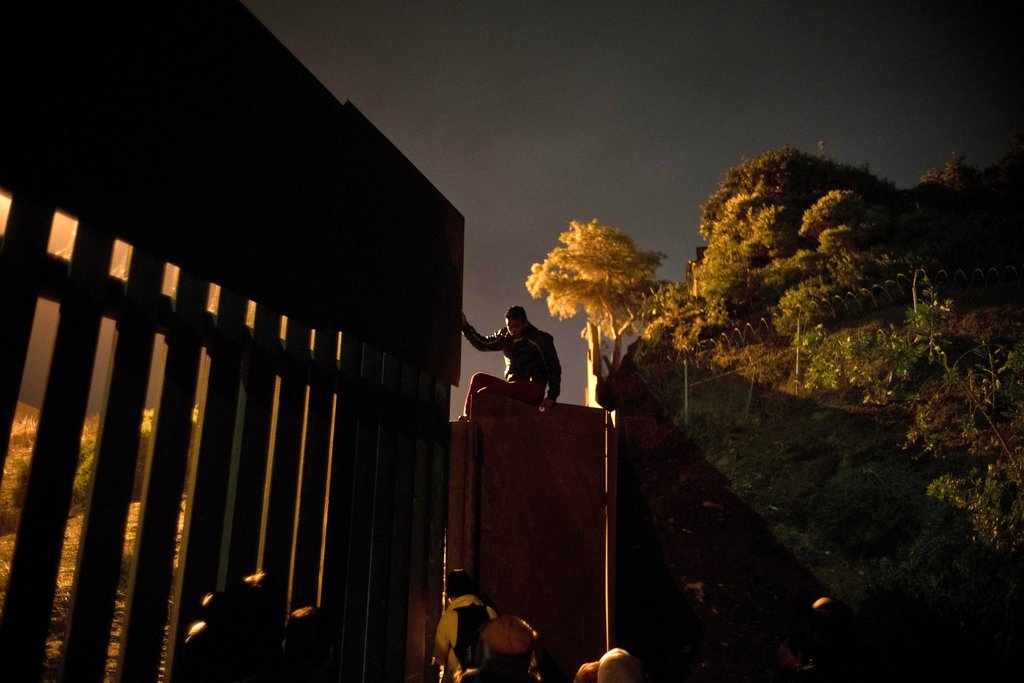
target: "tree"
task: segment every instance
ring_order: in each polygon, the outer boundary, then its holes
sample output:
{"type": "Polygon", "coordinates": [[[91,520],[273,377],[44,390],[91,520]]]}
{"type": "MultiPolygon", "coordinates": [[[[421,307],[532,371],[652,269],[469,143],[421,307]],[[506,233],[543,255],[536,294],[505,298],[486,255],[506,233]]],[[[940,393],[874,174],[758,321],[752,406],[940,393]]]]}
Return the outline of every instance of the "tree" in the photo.
{"type": "Polygon", "coordinates": [[[569,229],[558,237],[563,245],[552,250],[542,263],[534,263],[525,284],[532,297],[540,298],[546,294],[549,312],[562,319],[574,317],[582,306],[587,316],[613,344],[612,359],[604,359],[611,370],[617,370],[621,359],[623,337],[638,330],[634,327],[644,295],[656,285],[655,273],[665,255],[659,252],[639,250],[629,236],[594,219],[587,223],[571,220],[569,229]]]}
{"type": "Polygon", "coordinates": [[[701,291],[713,321],[720,324],[749,315],[759,315],[777,304],[789,288],[803,279],[798,269],[816,262],[811,256],[824,240],[826,253],[837,256],[864,248],[876,235],[868,228],[882,221],[880,209],[899,204],[899,194],[890,183],[880,180],[867,171],[809,155],[786,147],[763,153],[728,170],[722,182],[703,207],[700,232],[708,242],[699,276],[701,291]]]}

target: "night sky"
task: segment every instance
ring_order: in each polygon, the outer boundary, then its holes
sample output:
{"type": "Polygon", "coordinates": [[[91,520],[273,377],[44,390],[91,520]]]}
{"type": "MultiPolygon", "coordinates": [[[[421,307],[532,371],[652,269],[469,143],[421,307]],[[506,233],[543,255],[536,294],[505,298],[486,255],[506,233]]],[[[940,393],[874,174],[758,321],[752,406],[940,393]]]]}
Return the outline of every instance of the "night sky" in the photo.
{"type": "MultiPolygon", "coordinates": [[[[686,264],[703,242],[698,232],[701,207],[729,169],[743,159],[786,144],[814,154],[820,147],[837,162],[864,167],[904,189],[957,153],[973,166],[986,167],[1005,151],[1011,134],[1024,132],[1024,51],[1011,5],[978,8],[972,3],[920,2],[408,2],[278,2],[274,0],[245,0],[245,4],[340,101],[350,101],[382,131],[465,217],[464,311],[482,333],[497,330],[508,305],[522,303],[535,325],[554,334],[564,369],[562,402],[583,403],[585,355],[582,314],[567,321],[552,320],[543,301],[531,299],[523,284],[533,263],[543,260],[571,220],[599,219],[631,235],[640,247],[666,253],[661,278],[682,281],[686,264]]],[[[458,414],[469,375],[476,370],[501,374],[501,356],[480,354],[463,341],[462,380],[453,393],[453,415],[458,414]]]]}

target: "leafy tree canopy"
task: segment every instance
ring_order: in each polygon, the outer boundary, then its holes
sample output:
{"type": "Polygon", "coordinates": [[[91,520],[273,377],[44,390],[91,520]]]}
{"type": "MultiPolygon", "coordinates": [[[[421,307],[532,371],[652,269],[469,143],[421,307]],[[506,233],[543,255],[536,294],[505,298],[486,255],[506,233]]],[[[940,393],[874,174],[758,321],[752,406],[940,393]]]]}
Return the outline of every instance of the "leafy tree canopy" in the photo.
{"type": "Polygon", "coordinates": [[[873,176],[866,169],[857,169],[787,147],[756,156],[729,170],[719,188],[705,204],[700,229],[708,243],[699,277],[701,293],[719,321],[747,312],[763,311],[776,304],[795,276],[818,275],[828,259],[819,259],[811,273],[792,272],[791,276],[776,277],[780,271],[793,270],[787,259],[809,264],[808,254],[818,250],[835,261],[868,247],[888,211],[883,207],[899,205],[900,195],[892,185],[873,176]]]}
{"type": "MultiPolygon", "coordinates": [[[[919,268],[956,270],[1020,264],[1024,249],[1024,136],[1012,139],[1008,153],[984,171],[969,166],[961,155],[954,155],[943,167],[926,172],[915,187],[902,191],[863,168],[856,168],[787,147],[762,153],[731,168],[703,208],[700,231],[708,243],[696,277],[703,313],[701,320],[713,327],[731,326],[744,319],[773,316],[779,331],[790,331],[797,318],[825,302],[919,268]]],[[[676,340],[693,336],[673,335],[676,340]]]]}
{"type": "Polygon", "coordinates": [[[597,325],[605,336],[613,341],[614,352],[611,364],[616,369],[621,355],[621,340],[623,336],[635,331],[634,326],[643,297],[655,284],[655,273],[665,255],[655,251],[644,251],[637,248],[631,237],[594,219],[587,223],[571,220],[569,228],[558,237],[562,245],[552,250],[543,262],[533,264],[525,284],[532,297],[540,298],[546,294],[549,313],[563,319],[573,317],[581,306],[590,321],[597,325]]]}

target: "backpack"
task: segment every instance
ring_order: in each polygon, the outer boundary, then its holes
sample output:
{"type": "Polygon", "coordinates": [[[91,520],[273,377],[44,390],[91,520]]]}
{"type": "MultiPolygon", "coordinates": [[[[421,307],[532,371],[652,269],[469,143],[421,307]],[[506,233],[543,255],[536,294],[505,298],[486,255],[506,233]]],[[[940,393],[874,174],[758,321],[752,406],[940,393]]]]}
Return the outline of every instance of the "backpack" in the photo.
{"type": "Polygon", "coordinates": [[[491,618],[485,606],[476,604],[454,609],[458,616],[457,625],[457,639],[453,648],[463,670],[470,668],[474,665],[473,658],[479,636],[480,626],[491,618]]]}

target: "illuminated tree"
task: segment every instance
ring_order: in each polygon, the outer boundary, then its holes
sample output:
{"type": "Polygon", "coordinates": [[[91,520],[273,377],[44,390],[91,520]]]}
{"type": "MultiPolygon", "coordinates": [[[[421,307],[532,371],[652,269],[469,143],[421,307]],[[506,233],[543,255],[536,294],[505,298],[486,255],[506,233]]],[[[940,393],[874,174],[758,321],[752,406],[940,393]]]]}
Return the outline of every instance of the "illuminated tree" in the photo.
{"type": "Polygon", "coordinates": [[[860,224],[873,205],[895,205],[899,195],[890,183],[880,180],[864,169],[851,168],[826,158],[814,157],[786,147],[745,160],[729,170],[719,187],[704,206],[700,230],[708,244],[700,270],[701,296],[706,300],[712,319],[719,323],[748,314],[762,312],[776,305],[786,290],[808,275],[799,271],[819,260],[812,256],[824,244],[826,255],[842,255],[856,250],[868,236],[860,224]]]}
{"type": "Polygon", "coordinates": [[[534,263],[525,284],[532,297],[536,299],[546,295],[549,313],[562,319],[574,317],[581,306],[588,317],[613,344],[612,358],[605,360],[612,370],[618,369],[621,356],[623,337],[636,332],[635,326],[643,296],[655,286],[655,273],[664,257],[660,252],[639,250],[630,237],[617,229],[600,223],[594,219],[588,223],[572,221],[568,230],[558,237],[562,245],[550,251],[543,263],[534,263]]]}

